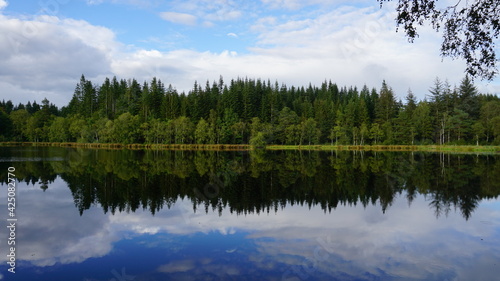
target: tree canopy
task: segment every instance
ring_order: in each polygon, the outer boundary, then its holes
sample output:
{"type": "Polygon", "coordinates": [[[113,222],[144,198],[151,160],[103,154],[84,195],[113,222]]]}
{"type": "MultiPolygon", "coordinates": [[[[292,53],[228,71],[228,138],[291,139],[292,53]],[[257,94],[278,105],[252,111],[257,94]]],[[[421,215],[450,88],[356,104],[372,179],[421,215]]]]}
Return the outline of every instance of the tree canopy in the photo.
{"type": "MultiPolygon", "coordinates": [[[[479,77],[484,79],[491,80],[498,74],[498,63],[496,53],[496,42],[500,33],[500,0],[484,0],[466,1],[456,0],[456,4],[449,6],[439,6],[437,0],[398,0],[396,22],[398,27],[403,28],[410,42],[419,37],[418,28],[427,22],[437,31],[442,31],[443,37],[441,48],[441,55],[456,58],[463,58],[467,63],[466,73],[473,77],[479,77]]],[[[390,0],[378,0],[381,6],[390,0]]]]}
{"type": "Polygon", "coordinates": [[[188,144],[251,144],[261,147],[268,144],[301,145],[334,143],[353,145],[380,144],[500,144],[500,100],[497,96],[480,94],[471,80],[466,76],[458,86],[453,87],[437,78],[429,92],[429,100],[418,101],[410,90],[404,103],[397,99],[397,95],[386,81],[382,81],[380,89],[363,86],[360,91],[356,86],[341,87],[330,81],[324,81],[320,86],[292,87],[259,79],[237,78],[225,83],[222,78],[211,83],[207,81],[204,88],[195,82],[192,90],[180,93],[171,85],[165,87],[160,79],[154,78],[149,82],[139,83],[134,79],[106,78],[100,86],[82,76],[69,104],[59,109],[44,98],[41,106],[34,102],[15,106],[9,101],[0,101],[0,141],[109,143],[188,144]]]}

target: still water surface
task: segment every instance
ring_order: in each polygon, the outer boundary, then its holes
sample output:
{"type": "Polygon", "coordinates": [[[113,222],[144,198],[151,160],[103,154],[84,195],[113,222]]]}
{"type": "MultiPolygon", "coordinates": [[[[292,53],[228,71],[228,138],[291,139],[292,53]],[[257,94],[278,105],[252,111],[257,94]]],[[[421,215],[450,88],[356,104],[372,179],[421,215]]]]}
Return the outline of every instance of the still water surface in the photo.
{"type": "Polygon", "coordinates": [[[16,274],[9,273],[5,250],[8,238],[6,231],[1,231],[0,279],[9,280],[352,280],[496,280],[500,274],[500,161],[499,155],[469,155],[396,152],[237,152],[94,150],[65,148],[1,147],[0,152],[0,203],[3,225],[7,225],[7,167],[14,166],[17,184],[16,274]]]}

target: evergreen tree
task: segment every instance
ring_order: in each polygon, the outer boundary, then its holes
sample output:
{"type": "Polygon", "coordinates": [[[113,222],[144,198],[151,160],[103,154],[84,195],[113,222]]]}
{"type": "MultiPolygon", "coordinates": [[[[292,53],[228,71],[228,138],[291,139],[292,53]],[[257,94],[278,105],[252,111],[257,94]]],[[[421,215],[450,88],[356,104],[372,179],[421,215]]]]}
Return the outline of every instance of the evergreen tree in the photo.
{"type": "Polygon", "coordinates": [[[165,113],[165,117],[170,120],[176,119],[176,118],[180,116],[180,107],[179,96],[176,89],[173,88],[172,85],[169,85],[166,91],[164,102],[165,113]]]}
{"type": "Polygon", "coordinates": [[[11,136],[13,129],[13,123],[9,116],[4,110],[3,108],[0,108],[0,140],[8,140],[11,136]]]}
{"type": "Polygon", "coordinates": [[[459,89],[459,104],[458,108],[468,114],[471,119],[476,121],[479,117],[480,103],[476,87],[475,87],[472,82],[467,75],[461,82],[459,89]]]}
{"type": "Polygon", "coordinates": [[[387,85],[385,81],[383,81],[378,100],[375,105],[375,112],[376,118],[381,125],[387,122],[390,122],[392,118],[394,118],[397,112],[396,100],[395,100],[393,92],[387,85]]]}
{"type": "Polygon", "coordinates": [[[165,114],[162,114],[162,109],[161,107],[164,102],[163,99],[164,99],[165,91],[163,84],[160,80],[155,77],[151,80],[150,86],[149,97],[145,100],[148,104],[147,106],[150,111],[150,118],[165,118],[165,114]]]}
{"type": "Polygon", "coordinates": [[[138,115],[140,111],[140,99],[142,92],[141,86],[140,85],[135,78],[127,82],[127,85],[124,98],[124,100],[123,98],[124,104],[123,108],[125,108],[125,110],[133,115],[138,115]]]}
{"type": "Polygon", "coordinates": [[[468,133],[470,132],[471,122],[470,117],[468,113],[458,108],[457,107],[449,118],[449,124],[451,131],[452,135],[458,143],[462,143],[464,142],[464,138],[466,138],[468,133]]]}
{"type": "Polygon", "coordinates": [[[287,107],[285,107],[279,112],[278,119],[278,123],[276,129],[276,139],[279,143],[284,144],[288,142],[286,141],[291,139],[288,135],[292,130],[287,130],[290,126],[294,126],[298,124],[299,120],[299,118],[295,112],[291,110],[287,107]]]}
{"type": "Polygon", "coordinates": [[[411,119],[411,123],[413,123],[416,130],[416,136],[418,140],[419,140],[421,144],[427,144],[432,142],[433,132],[434,131],[431,110],[429,103],[424,101],[418,104],[413,113],[411,119]]]}
{"type": "Polygon", "coordinates": [[[266,144],[309,144],[329,142],[339,144],[363,144],[368,143],[381,144],[445,143],[449,142],[489,144],[500,141],[497,134],[500,111],[500,99],[493,95],[480,95],[468,77],[463,78],[461,86],[452,90],[448,82],[441,82],[438,77],[431,88],[429,101],[418,101],[409,89],[405,104],[395,99],[393,90],[383,81],[379,94],[375,88],[370,91],[365,84],[359,92],[356,86],[339,88],[335,83],[324,81],[319,88],[310,84],[306,87],[291,87],[275,82],[238,78],[226,86],[220,76],[219,82],[207,83],[203,89],[196,81],[192,91],[179,93],[170,85],[166,90],[160,80],[155,78],[141,86],[135,79],[123,80],[106,78],[101,86],[97,87],[82,74],[70,102],[60,110],[45,98],[40,106],[35,101],[13,107],[12,101],[1,100],[0,107],[4,127],[0,133],[5,140],[104,142],[194,143],[247,143],[261,133],[266,144]],[[134,124],[130,135],[126,134],[127,122],[134,124]]]}

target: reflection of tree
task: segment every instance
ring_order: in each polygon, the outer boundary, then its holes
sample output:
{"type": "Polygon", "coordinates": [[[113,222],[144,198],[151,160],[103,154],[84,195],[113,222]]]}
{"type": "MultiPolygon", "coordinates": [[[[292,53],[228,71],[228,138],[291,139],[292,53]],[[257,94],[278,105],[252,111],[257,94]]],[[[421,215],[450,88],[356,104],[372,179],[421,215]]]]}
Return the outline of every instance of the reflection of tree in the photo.
{"type": "MultiPolygon", "coordinates": [[[[23,157],[29,159],[70,159],[66,161],[38,161],[16,162],[16,175],[19,180],[34,183],[39,182],[42,188],[48,187],[58,175],[67,182],[74,198],[75,204],[81,213],[95,205],[100,205],[104,212],[120,212],[147,209],[153,214],[164,208],[171,208],[179,198],[187,198],[192,201],[194,210],[211,210],[222,213],[223,208],[241,214],[277,211],[287,205],[319,206],[329,213],[339,205],[379,204],[384,212],[388,210],[398,196],[405,193],[409,205],[418,194],[424,194],[436,216],[447,215],[452,208],[459,209],[465,219],[469,219],[481,200],[485,198],[496,198],[500,193],[500,163],[495,156],[445,155],[426,153],[365,152],[345,151],[329,152],[307,151],[264,151],[250,152],[122,150],[78,150],[54,148],[21,149],[13,154],[4,148],[1,152],[8,157],[23,157]]],[[[5,168],[11,163],[1,162],[5,168]]],[[[2,175],[1,181],[6,182],[6,177],[2,175]]]]}
{"type": "MultiPolygon", "coordinates": [[[[14,174],[16,179],[27,184],[33,184],[31,185],[40,184],[41,190],[46,190],[49,184],[53,182],[56,179],[57,175],[54,171],[51,161],[56,161],[62,159],[60,151],[49,148],[42,148],[32,147],[25,149],[18,148],[14,151],[3,146],[0,150],[1,157],[7,159],[16,159],[16,162],[0,162],[0,167],[1,171],[7,171],[9,166],[14,166],[16,169],[14,174]],[[44,159],[49,161],[41,161],[44,159]],[[24,162],[20,161],[22,160],[27,160],[24,162]]],[[[4,183],[8,183],[8,174],[2,172],[0,175],[0,182],[4,183]]]]}

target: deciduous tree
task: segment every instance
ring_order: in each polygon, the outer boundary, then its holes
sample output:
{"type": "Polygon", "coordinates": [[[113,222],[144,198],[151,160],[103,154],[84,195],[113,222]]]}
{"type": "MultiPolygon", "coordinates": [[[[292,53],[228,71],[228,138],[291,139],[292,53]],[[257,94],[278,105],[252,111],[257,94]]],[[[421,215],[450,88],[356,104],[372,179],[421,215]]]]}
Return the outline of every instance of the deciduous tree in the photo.
{"type": "MultiPolygon", "coordinates": [[[[456,1],[455,5],[447,6],[446,1],[441,6],[438,0],[398,0],[396,22],[398,27],[403,28],[410,42],[419,36],[417,28],[427,22],[437,31],[443,30],[443,41],[441,45],[441,55],[456,58],[462,58],[467,62],[466,72],[473,77],[479,77],[491,80],[498,74],[497,66],[496,45],[500,31],[500,2],[496,0],[456,1]]],[[[390,0],[378,0],[381,5],[390,0]]]]}

